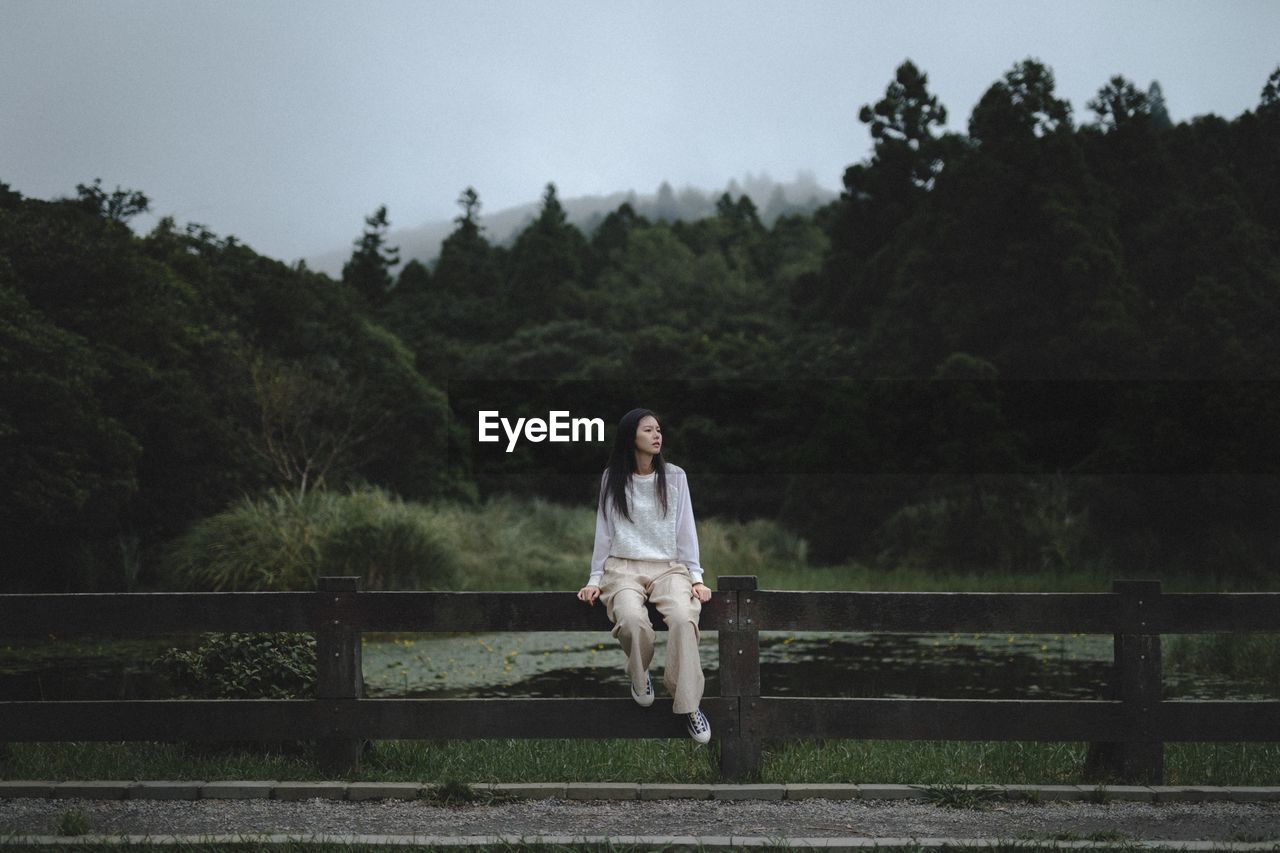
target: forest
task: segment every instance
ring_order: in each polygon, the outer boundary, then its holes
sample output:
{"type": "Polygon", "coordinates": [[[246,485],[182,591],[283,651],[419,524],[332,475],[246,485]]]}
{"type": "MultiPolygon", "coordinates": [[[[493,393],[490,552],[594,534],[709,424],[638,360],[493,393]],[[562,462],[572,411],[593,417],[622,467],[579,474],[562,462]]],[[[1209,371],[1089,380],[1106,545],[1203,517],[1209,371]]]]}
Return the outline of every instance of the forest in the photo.
{"type": "Polygon", "coordinates": [[[693,220],[646,216],[624,203],[588,234],[568,222],[554,183],[547,183],[538,215],[506,246],[487,237],[479,192],[461,187],[455,228],[435,259],[399,259],[385,206],[369,214],[340,278],[262,256],[237,239],[167,217],[145,236],[128,225],[151,205],[144,191],[87,182],[63,199],[28,199],[0,182],[0,464],[5,482],[0,592],[166,589],[172,543],[244,499],[376,488],[406,501],[478,506],[499,496],[534,497],[590,511],[607,444],[527,445],[509,454],[474,437],[478,409],[533,416],[561,409],[613,423],[637,404],[662,415],[670,459],[688,470],[700,518],[769,519],[805,541],[812,562],[1045,572],[1086,560],[1141,577],[1180,571],[1265,580],[1280,563],[1275,527],[1280,503],[1280,151],[1280,67],[1263,82],[1257,107],[1238,116],[1171,122],[1157,84],[1146,90],[1117,75],[1078,114],[1056,94],[1051,68],[1026,58],[988,88],[960,133],[943,131],[948,113],[910,60],[897,67],[882,99],[858,111],[875,148],[845,171],[841,197],[811,213],[780,214],[768,227],[750,196],[721,195],[712,214],[693,220]]]}

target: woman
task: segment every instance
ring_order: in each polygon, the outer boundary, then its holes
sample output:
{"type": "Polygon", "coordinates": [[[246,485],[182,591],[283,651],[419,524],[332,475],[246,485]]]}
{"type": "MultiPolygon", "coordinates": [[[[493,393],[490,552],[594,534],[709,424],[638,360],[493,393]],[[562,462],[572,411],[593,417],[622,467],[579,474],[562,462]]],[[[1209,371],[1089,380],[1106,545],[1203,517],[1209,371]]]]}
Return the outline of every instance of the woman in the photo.
{"type": "Polygon", "coordinates": [[[687,478],[683,469],[662,460],[662,429],[653,411],[635,408],[621,418],[607,469],[602,476],[593,555],[588,582],[576,595],[591,606],[599,598],[604,604],[625,654],[632,698],[644,708],[653,704],[654,692],[648,670],[653,656],[655,635],[645,603],[652,600],[669,627],[663,684],[673,696],[673,712],[686,716],[689,735],[700,744],[710,740],[710,724],[699,707],[705,683],[698,655],[698,620],[702,604],[710,600],[712,591],[704,584],[687,478]]]}

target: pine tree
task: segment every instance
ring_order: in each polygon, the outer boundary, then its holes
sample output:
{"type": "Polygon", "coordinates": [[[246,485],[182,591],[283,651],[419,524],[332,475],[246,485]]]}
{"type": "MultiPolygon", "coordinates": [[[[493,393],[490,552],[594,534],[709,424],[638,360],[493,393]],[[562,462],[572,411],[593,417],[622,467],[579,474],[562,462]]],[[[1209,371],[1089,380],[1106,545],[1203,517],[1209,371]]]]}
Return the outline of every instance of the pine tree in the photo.
{"type": "Polygon", "coordinates": [[[362,236],[354,242],[355,249],[350,259],[343,267],[342,280],[362,294],[371,305],[379,305],[386,297],[393,281],[389,270],[399,264],[399,248],[386,246],[389,223],[386,206],[382,205],[372,215],[365,218],[366,228],[362,236]]]}

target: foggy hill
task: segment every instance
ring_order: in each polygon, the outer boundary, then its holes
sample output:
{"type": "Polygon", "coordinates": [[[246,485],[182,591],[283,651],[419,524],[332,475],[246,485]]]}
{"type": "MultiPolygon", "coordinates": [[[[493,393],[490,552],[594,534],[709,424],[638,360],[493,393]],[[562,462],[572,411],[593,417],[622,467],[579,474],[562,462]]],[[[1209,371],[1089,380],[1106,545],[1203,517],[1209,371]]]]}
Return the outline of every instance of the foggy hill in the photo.
{"type": "MultiPolygon", "coordinates": [[[[837,193],[819,185],[812,173],[802,172],[790,183],[778,183],[765,174],[755,176],[749,174],[740,182],[734,179],[723,189],[707,192],[689,186],[676,190],[665,180],[653,194],[638,194],[633,191],[560,199],[570,221],[589,235],[601,221],[625,202],[631,204],[639,214],[651,220],[695,220],[715,214],[716,199],[726,192],[734,199],[745,194],[752,199],[764,224],[770,227],[782,214],[809,213],[837,197],[837,193]]],[[[441,243],[456,227],[453,220],[427,223],[416,227],[390,231],[389,245],[399,246],[402,263],[415,258],[430,265],[438,255],[441,243]]],[[[498,245],[510,244],[522,229],[538,215],[541,201],[533,202],[491,213],[481,211],[480,221],[489,240],[498,245]]],[[[350,258],[352,248],[348,246],[305,259],[309,267],[339,278],[344,263],[350,258]]]]}

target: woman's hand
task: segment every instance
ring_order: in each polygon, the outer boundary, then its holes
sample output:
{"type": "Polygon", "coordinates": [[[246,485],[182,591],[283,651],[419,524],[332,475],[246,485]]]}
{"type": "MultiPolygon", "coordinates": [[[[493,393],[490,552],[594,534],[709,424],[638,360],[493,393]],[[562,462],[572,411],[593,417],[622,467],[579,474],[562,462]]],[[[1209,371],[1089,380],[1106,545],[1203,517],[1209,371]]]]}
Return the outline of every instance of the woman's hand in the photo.
{"type": "Polygon", "coordinates": [[[693,594],[700,602],[705,603],[709,601],[712,596],[712,591],[704,584],[699,582],[693,584],[692,588],[693,594]]]}
{"type": "Polygon", "coordinates": [[[588,585],[580,589],[577,594],[578,599],[587,603],[588,605],[593,606],[595,601],[600,596],[600,586],[588,585]]]}

